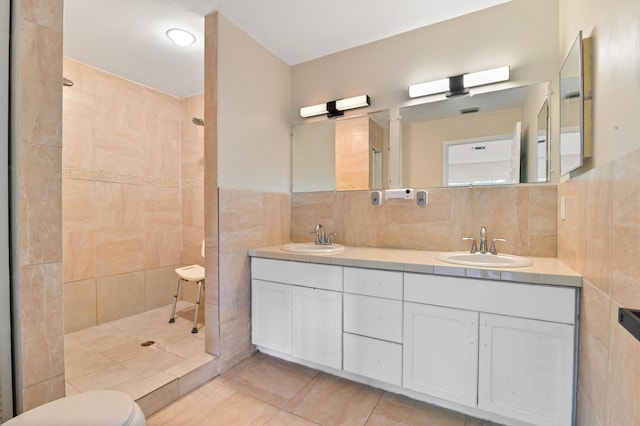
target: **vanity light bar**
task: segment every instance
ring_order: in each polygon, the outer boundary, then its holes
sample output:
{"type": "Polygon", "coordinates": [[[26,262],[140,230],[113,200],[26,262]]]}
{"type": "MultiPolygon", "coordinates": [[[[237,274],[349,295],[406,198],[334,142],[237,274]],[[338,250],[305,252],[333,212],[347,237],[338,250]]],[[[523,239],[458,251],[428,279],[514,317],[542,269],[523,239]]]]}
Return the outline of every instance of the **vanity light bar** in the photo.
{"type": "Polygon", "coordinates": [[[327,114],[328,113],[327,104],[325,103],[323,104],[319,104],[300,108],[300,116],[303,117],[309,117],[318,115],[327,114]]]}
{"type": "Polygon", "coordinates": [[[344,111],[357,108],[365,107],[370,105],[370,98],[367,94],[333,101],[322,104],[313,105],[300,108],[300,117],[309,117],[326,114],[329,116],[335,116],[342,115],[344,111]]]}
{"type": "Polygon", "coordinates": [[[478,72],[470,73],[429,82],[421,83],[409,86],[409,97],[413,98],[448,92],[454,95],[459,94],[465,94],[469,91],[463,89],[501,82],[509,80],[510,66],[505,66],[478,72]],[[462,79],[463,87],[459,87],[460,78],[462,79]]]}

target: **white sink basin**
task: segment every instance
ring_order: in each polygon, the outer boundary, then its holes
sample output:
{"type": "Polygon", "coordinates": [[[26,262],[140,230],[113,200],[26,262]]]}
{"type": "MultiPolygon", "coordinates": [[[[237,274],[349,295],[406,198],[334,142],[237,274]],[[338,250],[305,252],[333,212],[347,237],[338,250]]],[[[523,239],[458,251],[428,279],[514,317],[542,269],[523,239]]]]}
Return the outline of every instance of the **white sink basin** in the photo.
{"type": "Polygon", "coordinates": [[[470,266],[487,267],[522,267],[531,265],[530,260],[524,257],[506,254],[496,254],[496,255],[488,253],[483,254],[478,252],[474,253],[465,251],[461,252],[448,252],[439,254],[436,259],[450,263],[470,266]]]}
{"type": "Polygon", "coordinates": [[[284,251],[299,253],[314,254],[321,254],[338,253],[344,251],[344,246],[339,244],[325,245],[317,245],[312,242],[310,243],[291,243],[284,245],[281,249],[284,251]]]}

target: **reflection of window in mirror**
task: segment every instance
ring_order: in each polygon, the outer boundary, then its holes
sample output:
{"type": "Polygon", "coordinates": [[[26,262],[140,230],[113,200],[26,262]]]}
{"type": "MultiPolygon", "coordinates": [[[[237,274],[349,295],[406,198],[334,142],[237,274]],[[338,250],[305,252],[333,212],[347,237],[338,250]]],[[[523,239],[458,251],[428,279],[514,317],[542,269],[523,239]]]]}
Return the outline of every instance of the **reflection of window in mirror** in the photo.
{"type": "Polygon", "coordinates": [[[512,134],[501,136],[463,140],[447,141],[443,142],[443,181],[449,186],[488,185],[511,184],[518,183],[520,178],[520,161],[521,123],[517,122],[512,134]]]}

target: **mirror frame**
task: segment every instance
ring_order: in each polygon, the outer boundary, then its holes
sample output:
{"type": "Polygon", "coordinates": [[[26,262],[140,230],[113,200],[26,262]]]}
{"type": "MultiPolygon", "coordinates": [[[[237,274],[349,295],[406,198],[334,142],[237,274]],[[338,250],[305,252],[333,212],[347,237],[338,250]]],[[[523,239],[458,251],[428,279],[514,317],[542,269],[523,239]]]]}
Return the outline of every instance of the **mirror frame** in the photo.
{"type": "Polygon", "coordinates": [[[559,73],[560,112],[559,119],[560,135],[559,133],[560,163],[560,176],[564,176],[574,171],[583,166],[585,155],[585,134],[584,130],[585,126],[584,89],[584,57],[582,31],[579,31],[577,36],[571,48],[564,61],[559,73]],[[575,129],[575,122],[570,118],[573,103],[576,103],[578,107],[578,139],[579,149],[577,161],[572,161],[567,164],[567,158],[572,152],[571,140],[576,132],[575,129]],[[578,80],[578,91],[572,91],[573,85],[567,86],[567,81],[577,76],[578,80]],[[566,151],[570,151],[568,155],[566,151]]]}

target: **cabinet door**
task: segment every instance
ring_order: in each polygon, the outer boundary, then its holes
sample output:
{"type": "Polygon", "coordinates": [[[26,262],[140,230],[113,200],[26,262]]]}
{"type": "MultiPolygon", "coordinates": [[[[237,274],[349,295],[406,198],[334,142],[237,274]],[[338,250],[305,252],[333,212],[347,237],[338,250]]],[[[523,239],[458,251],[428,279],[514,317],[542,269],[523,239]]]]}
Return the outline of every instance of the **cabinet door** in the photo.
{"type": "Polygon", "coordinates": [[[478,313],[477,312],[410,303],[404,303],[404,329],[403,384],[405,388],[475,407],[477,400],[478,313]]]}
{"type": "Polygon", "coordinates": [[[293,355],[299,358],[338,369],[342,369],[342,293],[295,286],[292,291],[293,305],[293,355]]]}
{"type": "Polygon", "coordinates": [[[269,282],[253,279],[252,284],[252,343],[288,354],[292,353],[292,291],[290,285],[269,282]]]}
{"type": "Polygon", "coordinates": [[[478,401],[479,408],[538,425],[570,425],[572,421],[573,400],[574,348],[574,326],[563,324],[488,314],[481,314],[480,321],[479,390],[478,401]]]}

